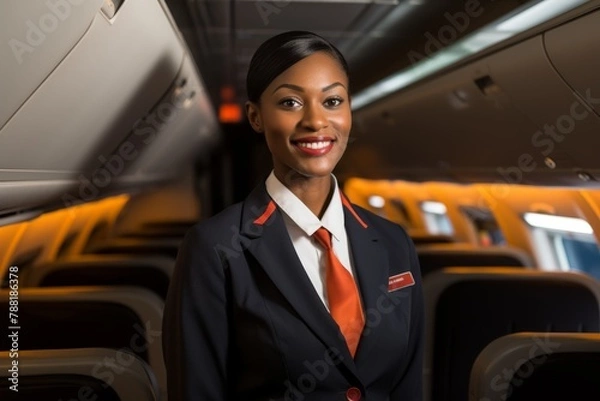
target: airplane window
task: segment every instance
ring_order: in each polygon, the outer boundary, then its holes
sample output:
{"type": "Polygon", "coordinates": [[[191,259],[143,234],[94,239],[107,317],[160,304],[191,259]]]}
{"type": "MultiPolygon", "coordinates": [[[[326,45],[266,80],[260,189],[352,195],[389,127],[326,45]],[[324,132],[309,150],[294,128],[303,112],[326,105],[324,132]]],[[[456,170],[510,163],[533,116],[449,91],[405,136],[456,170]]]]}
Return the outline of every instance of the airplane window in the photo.
{"type": "Polygon", "coordinates": [[[466,206],[462,206],[461,210],[471,222],[477,233],[478,243],[482,246],[505,245],[506,243],[504,236],[492,212],[488,209],[478,207],[466,206]]]}
{"type": "Polygon", "coordinates": [[[447,208],[442,202],[426,201],[421,203],[421,210],[423,213],[427,230],[432,234],[438,234],[453,235],[454,230],[450,220],[447,215],[447,208]]]}
{"type": "Polygon", "coordinates": [[[600,280],[600,249],[594,240],[582,240],[575,238],[570,238],[566,236],[560,236],[561,245],[567,262],[570,269],[582,272],[590,275],[600,280]]]}
{"type": "Polygon", "coordinates": [[[411,227],[413,224],[411,217],[408,211],[406,206],[402,200],[395,198],[388,200],[392,210],[397,213],[400,221],[396,221],[405,227],[411,227]]]}
{"type": "Polygon", "coordinates": [[[398,224],[405,228],[410,228],[412,224],[405,205],[400,199],[392,198],[387,199],[379,195],[372,195],[367,198],[369,210],[384,218],[385,218],[398,224]]]}
{"type": "Polygon", "coordinates": [[[553,250],[556,266],[565,272],[571,270],[583,272],[600,280],[600,250],[594,236],[592,227],[584,219],[538,213],[527,213],[523,216],[526,222],[542,235],[538,237],[538,246],[543,246],[542,242],[547,243],[553,250]]]}

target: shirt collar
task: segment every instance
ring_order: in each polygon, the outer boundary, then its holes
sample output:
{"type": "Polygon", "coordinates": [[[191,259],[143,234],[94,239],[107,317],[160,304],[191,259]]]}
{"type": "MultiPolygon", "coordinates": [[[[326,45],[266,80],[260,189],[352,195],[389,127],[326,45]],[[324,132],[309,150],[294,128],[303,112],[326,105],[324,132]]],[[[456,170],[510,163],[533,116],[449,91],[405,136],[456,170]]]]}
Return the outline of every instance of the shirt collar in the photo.
{"type": "Polygon", "coordinates": [[[334,182],[334,192],[321,220],[291,191],[283,184],[279,180],[272,171],[265,183],[267,192],[280,209],[287,214],[296,225],[310,237],[322,226],[328,230],[336,240],[340,241],[345,232],[343,207],[337,181],[332,173],[332,178],[334,182]]]}

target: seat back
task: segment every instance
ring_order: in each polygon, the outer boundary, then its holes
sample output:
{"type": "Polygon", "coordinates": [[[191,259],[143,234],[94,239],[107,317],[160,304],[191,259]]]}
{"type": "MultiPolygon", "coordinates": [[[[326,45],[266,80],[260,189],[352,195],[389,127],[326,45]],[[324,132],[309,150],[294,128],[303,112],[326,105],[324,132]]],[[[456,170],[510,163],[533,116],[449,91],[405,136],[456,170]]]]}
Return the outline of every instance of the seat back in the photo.
{"type": "Polygon", "coordinates": [[[487,400],[492,401],[524,401],[535,400],[554,401],[574,399],[583,399],[596,400],[600,398],[600,333],[555,333],[523,332],[500,337],[486,346],[477,357],[470,375],[469,388],[469,401],[487,400]]]}
{"type": "Polygon", "coordinates": [[[141,255],[163,255],[175,259],[182,239],[180,238],[141,238],[119,237],[92,243],[87,245],[84,250],[84,254],[118,254],[141,255]]]}
{"type": "Polygon", "coordinates": [[[177,238],[182,239],[191,227],[199,221],[196,220],[187,220],[183,221],[159,222],[148,222],[144,223],[139,231],[123,233],[119,236],[124,237],[157,238],[177,238]]]}
{"type": "MultiPolygon", "coordinates": [[[[80,348],[108,348],[132,353],[149,363],[157,378],[162,391],[166,391],[166,372],[162,355],[162,316],[164,303],[157,295],[146,289],[134,287],[55,287],[51,288],[19,288],[19,321],[29,326],[19,331],[19,350],[38,350],[80,348]]],[[[1,310],[8,311],[10,295],[8,290],[1,290],[0,295],[1,310]]],[[[11,348],[11,339],[5,336],[0,339],[0,350],[7,350],[11,348]]]]}
{"type": "Polygon", "coordinates": [[[517,269],[497,269],[480,267],[476,272],[472,269],[450,268],[433,273],[424,280],[425,307],[426,311],[425,388],[429,391],[427,400],[442,401],[466,400],[468,393],[468,382],[472,364],[481,350],[492,341],[504,335],[522,331],[557,332],[595,332],[600,330],[600,284],[586,275],[575,273],[532,271],[517,269]]]}
{"type": "Polygon", "coordinates": [[[98,285],[105,286],[138,286],[151,290],[164,300],[167,293],[174,266],[174,260],[167,257],[133,257],[125,255],[83,255],[74,259],[62,260],[38,266],[31,270],[23,284],[24,287],[82,286],[98,285]]]}
{"type": "Polygon", "coordinates": [[[439,244],[452,244],[457,242],[456,239],[449,235],[440,234],[436,234],[410,233],[411,239],[416,246],[422,245],[439,244]]]}
{"type": "Polygon", "coordinates": [[[492,266],[523,267],[534,266],[530,257],[522,250],[510,247],[502,247],[496,246],[483,248],[465,244],[454,243],[456,244],[439,244],[417,245],[417,252],[421,269],[421,273],[423,277],[433,272],[446,267],[469,267],[492,266]]]}
{"type": "Polygon", "coordinates": [[[129,353],[117,354],[114,349],[96,348],[80,348],[78,349],[42,350],[19,351],[18,358],[13,358],[7,353],[0,354],[0,399],[5,400],[11,399],[45,401],[71,400],[134,401],[159,401],[159,389],[154,374],[146,363],[138,357],[129,353]],[[12,361],[18,361],[17,365],[12,361]]]}

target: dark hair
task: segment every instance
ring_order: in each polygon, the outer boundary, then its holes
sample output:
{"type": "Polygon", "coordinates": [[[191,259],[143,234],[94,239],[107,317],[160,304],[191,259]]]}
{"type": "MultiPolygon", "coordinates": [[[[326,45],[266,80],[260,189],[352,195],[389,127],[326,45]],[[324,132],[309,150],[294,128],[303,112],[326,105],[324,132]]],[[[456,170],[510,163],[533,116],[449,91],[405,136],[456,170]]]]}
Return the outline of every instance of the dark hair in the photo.
{"type": "Polygon", "coordinates": [[[306,31],[290,31],[274,36],[261,44],[252,57],[246,79],[247,92],[248,100],[258,103],[262,93],[276,77],[299,61],[319,51],[325,52],[337,60],[347,76],[349,69],[346,61],[338,49],[319,35],[306,31]]]}

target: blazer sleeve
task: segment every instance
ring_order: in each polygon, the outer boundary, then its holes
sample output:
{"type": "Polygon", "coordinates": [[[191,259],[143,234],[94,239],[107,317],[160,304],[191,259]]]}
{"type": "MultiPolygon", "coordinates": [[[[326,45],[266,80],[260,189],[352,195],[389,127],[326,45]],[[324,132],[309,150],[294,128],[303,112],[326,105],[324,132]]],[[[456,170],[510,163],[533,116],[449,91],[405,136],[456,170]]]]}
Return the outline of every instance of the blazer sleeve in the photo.
{"type": "Polygon", "coordinates": [[[402,372],[398,382],[393,389],[390,395],[390,401],[423,401],[423,380],[424,336],[424,306],[421,275],[418,259],[414,245],[406,236],[410,253],[410,263],[412,272],[415,279],[413,298],[411,305],[411,319],[408,350],[407,355],[408,360],[406,369],[402,372]]]}
{"type": "Polygon", "coordinates": [[[165,304],[163,323],[163,352],[167,370],[168,394],[169,401],[227,401],[227,368],[229,335],[225,273],[221,260],[217,252],[208,240],[209,236],[196,227],[189,231],[181,244],[165,304]]]}

